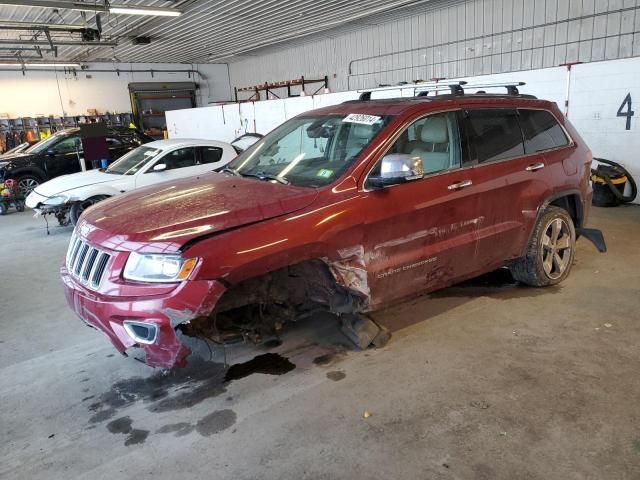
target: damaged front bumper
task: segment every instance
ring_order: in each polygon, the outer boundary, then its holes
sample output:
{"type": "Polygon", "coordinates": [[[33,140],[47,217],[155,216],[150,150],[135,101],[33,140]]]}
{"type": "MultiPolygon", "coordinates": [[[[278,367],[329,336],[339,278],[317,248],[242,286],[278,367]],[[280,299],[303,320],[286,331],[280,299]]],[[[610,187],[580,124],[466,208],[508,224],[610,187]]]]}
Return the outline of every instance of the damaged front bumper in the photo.
{"type": "Polygon", "coordinates": [[[61,196],[47,197],[38,193],[34,190],[26,197],[25,204],[28,208],[33,210],[37,216],[50,214],[59,215],[67,212],[70,208],[71,204],[66,197],[61,196]]]}
{"type": "Polygon", "coordinates": [[[165,368],[184,367],[191,350],[177,339],[175,330],[177,326],[199,317],[208,316],[225,290],[221,283],[211,280],[187,281],[180,283],[170,293],[137,298],[107,296],[88,289],[79,283],[69,273],[65,267],[61,267],[61,273],[67,302],[74,312],[88,325],[104,333],[119,352],[126,355],[126,350],[132,347],[139,347],[144,351],[146,363],[151,366],[165,368]]]}

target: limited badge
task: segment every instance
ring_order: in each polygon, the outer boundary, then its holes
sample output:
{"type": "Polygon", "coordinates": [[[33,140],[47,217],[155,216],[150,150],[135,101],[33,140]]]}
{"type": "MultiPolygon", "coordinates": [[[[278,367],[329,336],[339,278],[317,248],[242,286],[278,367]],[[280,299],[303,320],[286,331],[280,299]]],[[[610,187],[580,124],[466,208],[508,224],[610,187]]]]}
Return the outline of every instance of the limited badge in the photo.
{"type": "Polygon", "coordinates": [[[345,123],[355,123],[369,125],[373,125],[382,119],[381,117],[373,115],[361,114],[350,114],[342,120],[345,123]]]}

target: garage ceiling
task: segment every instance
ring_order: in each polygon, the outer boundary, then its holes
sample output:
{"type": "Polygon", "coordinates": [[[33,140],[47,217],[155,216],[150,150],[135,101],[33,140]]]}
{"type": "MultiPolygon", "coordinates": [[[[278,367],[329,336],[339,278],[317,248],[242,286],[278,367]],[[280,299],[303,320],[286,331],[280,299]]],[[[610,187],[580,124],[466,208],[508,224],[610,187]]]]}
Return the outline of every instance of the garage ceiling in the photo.
{"type": "MultiPolygon", "coordinates": [[[[102,13],[102,40],[116,46],[74,45],[58,44],[58,61],[89,62],[94,61],[204,63],[227,62],[261,48],[315,34],[382,13],[388,13],[424,2],[428,0],[268,0],[258,2],[254,0],[120,0],[111,3],[121,5],[177,8],[184,13],[178,17],[152,17],[102,13]],[[133,45],[132,37],[149,36],[152,43],[144,45],[133,45]]],[[[85,25],[91,28],[96,28],[95,12],[89,11],[83,12],[71,9],[0,5],[0,22],[30,22],[46,24],[85,25]]],[[[16,39],[48,42],[44,34],[26,30],[0,30],[1,56],[5,58],[18,52],[22,55],[29,55],[31,46],[20,45],[21,50],[9,50],[19,45],[10,42],[16,39]]],[[[56,32],[52,34],[54,43],[72,40],[70,33],[56,32]]],[[[84,6],[97,4],[103,6],[105,0],[85,1],[84,6]]],[[[53,61],[53,53],[43,52],[44,60],[53,61]]]]}

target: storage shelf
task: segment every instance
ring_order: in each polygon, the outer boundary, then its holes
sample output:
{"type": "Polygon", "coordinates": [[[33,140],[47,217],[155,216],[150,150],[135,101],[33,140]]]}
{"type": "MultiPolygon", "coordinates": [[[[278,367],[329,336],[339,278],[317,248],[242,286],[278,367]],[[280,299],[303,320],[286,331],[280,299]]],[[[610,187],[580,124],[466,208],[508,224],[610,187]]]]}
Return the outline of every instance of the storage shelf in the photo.
{"type": "MultiPolygon", "coordinates": [[[[82,123],[90,123],[101,122],[105,123],[110,127],[121,126],[125,127],[134,121],[133,113],[113,113],[96,115],[60,116],[25,117],[13,118],[0,118],[0,132],[4,135],[11,132],[35,132],[36,139],[39,139],[41,132],[53,133],[59,130],[78,127],[82,123]],[[82,118],[86,122],[79,122],[82,118]]],[[[0,153],[3,153],[1,147],[0,153]]]]}

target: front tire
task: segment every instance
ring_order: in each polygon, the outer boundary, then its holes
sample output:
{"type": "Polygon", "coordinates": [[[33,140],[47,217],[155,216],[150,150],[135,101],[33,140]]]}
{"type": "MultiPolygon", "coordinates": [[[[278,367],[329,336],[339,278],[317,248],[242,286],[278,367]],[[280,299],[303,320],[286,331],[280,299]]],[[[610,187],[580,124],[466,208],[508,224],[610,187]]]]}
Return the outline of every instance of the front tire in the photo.
{"type": "Polygon", "coordinates": [[[41,179],[35,175],[29,174],[18,176],[16,179],[21,196],[26,198],[36,187],[40,185],[41,179]]]}
{"type": "Polygon", "coordinates": [[[563,281],[569,275],[575,254],[576,233],[573,221],[567,211],[559,207],[549,206],[536,223],[534,231],[524,256],[515,261],[511,267],[511,271],[515,279],[527,285],[535,287],[543,287],[557,284],[563,281]]]}
{"type": "Polygon", "coordinates": [[[71,207],[69,212],[71,222],[75,227],[81,215],[86,209],[99,202],[109,197],[104,195],[100,195],[91,197],[83,201],[74,202],[71,207]]]}

